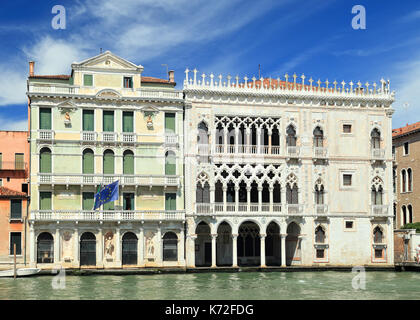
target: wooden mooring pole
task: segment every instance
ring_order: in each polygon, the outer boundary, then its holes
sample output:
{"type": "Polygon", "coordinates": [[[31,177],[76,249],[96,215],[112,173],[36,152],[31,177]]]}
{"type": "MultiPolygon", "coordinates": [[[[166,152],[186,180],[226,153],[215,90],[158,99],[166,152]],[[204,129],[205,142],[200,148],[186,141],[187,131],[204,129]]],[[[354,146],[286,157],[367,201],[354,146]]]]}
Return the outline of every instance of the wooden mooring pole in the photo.
{"type": "Polygon", "coordinates": [[[13,247],[14,257],[14,279],[16,279],[16,273],[17,275],[16,268],[16,243],[14,243],[14,249],[13,247]]]}

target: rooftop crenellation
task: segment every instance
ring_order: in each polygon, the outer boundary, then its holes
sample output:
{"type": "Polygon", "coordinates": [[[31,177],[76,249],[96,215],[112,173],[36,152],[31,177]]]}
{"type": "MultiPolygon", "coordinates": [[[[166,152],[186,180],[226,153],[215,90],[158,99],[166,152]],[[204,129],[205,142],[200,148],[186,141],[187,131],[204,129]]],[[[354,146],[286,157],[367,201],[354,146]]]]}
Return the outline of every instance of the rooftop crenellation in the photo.
{"type": "Polygon", "coordinates": [[[338,95],[366,97],[389,99],[394,100],[395,92],[390,90],[390,81],[382,78],[377,84],[376,82],[363,84],[359,81],[355,82],[351,81],[347,82],[343,81],[339,82],[326,79],[325,81],[315,80],[312,77],[308,79],[303,73],[300,77],[295,73],[291,76],[286,73],[283,78],[263,78],[257,79],[255,76],[251,78],[246,77],[240,78],[237,74],[234,78],[230,75],[223,77],[221,74],[217,76],[212,73],[208,75],[204,73],[198,75],[198,69],[189,70],[188,67],[185,71],[184,89],[199,89],[223,91],[236,91],[240,92],[273,94],[282,92],[286,93],[324,95],[338,95]]]}

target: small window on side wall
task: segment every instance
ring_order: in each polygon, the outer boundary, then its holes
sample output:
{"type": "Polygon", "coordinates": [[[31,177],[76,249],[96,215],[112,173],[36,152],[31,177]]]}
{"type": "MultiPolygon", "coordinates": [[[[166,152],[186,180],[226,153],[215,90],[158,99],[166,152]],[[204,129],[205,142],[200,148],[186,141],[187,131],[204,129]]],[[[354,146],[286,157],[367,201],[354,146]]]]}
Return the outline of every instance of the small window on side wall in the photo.
{"type": "Polygon", "coordinates": [[[351,133],[352,131],[352,125],[350,124],[343,124],[343,133],[351,133]]]}
{"type": "Polygon", "coordinates": [[[83,85],[86,86],[93,86],[93,75],[89,74],[84,74],[83,79],[83,85]]]}
{"type": "Polygon", "coordinates": [[[352,221],[345,221],[345,228],[348,229],[353,229],[354,227],[354,222],[352,221]]]}
{"type": "Polygon", "coordinates": [[[123,80],[123,84],[124,88],[133,88],[133,84],[132,77],[124,77],[123,80]]]}
{"type": "Polygon", "coordinates": [[[403,146],[404,154],[404,155],[408,155],[409,153],[409,143],[407,142],[405,142],[403,146]]]}
{"type": "Polygon", "coordinates": [[[352,175],[350,174],[343,174],[343,186],[352,186],[352,175]]]}

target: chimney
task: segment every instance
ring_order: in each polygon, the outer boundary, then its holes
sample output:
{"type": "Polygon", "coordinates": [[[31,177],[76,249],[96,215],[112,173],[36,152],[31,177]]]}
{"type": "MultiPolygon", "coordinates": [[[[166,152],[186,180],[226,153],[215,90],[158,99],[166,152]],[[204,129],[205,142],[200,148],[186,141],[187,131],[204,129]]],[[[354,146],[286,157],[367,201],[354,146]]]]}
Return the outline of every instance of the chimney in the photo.
{"type": "Polygon", "coordinates": [[[174,79],[174,70],[170,70],[168,73],[169,77],[169,81],[171,82],[175,82],[174,79]]]}
{"type": "Polygon", "coordinates": [[[34,76],[34,66],[35,62],[33,61],[29,61],[29,76],[34,76]]]}

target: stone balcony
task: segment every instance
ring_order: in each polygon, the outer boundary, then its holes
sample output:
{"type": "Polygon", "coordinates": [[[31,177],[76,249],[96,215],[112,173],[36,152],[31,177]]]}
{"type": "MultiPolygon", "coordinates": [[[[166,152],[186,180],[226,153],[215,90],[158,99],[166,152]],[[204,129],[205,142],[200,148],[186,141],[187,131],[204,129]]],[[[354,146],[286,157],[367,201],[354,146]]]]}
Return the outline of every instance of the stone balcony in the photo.
{"type": "Polygon", "coordinates": [[[371,205],[371,214],[374,216],[387,216],[388,214],[388,205],[371,205]]]}
{"type": "Polygon", "coordinates": [[[47,222],[72,221],[100,222],[105,221],[111,222],[130,221],[185,221],[185,210],[168,211],[166,210],[147,210],[125,211],[98,211],[70,210],[33,210],[30,214],[29,220],[39,222],[43,221],[47,222]]]}
{"type": "Polygon", "coordinates": [[[385,149],[383,149],[375,148],[371,150],[371,158],[373,162],[378,161],[384,161],[385,159],[385,149]]]}
{"type": "Polygon", "coordinates": [[[174,176],[170,175],[106,175],[84,174],[66,174],[44,173],[38,173],[38,184],[43,185],[67,185],[65,186],[74,185],[92,185],[109,184],[119,179],[121,186],[152,186],[175,187],[180,187],[180,177],[175,175],[174,176]]]}
{"type": "Polygon", "coordinates": [[[253,215],[277,215],[281,214],[296,215],[301,215],[303,212],[303,204],[299,204],[263,203],[260,204],[256,203],[245,203],[241,202],[237,203],[233,203],[227,202],[226,204],[222,203],[197,203],[195,207],[197,215],[221,215],[219,216],[228,215],[237,215],[239,216],[248,214],[253,215]]]}

